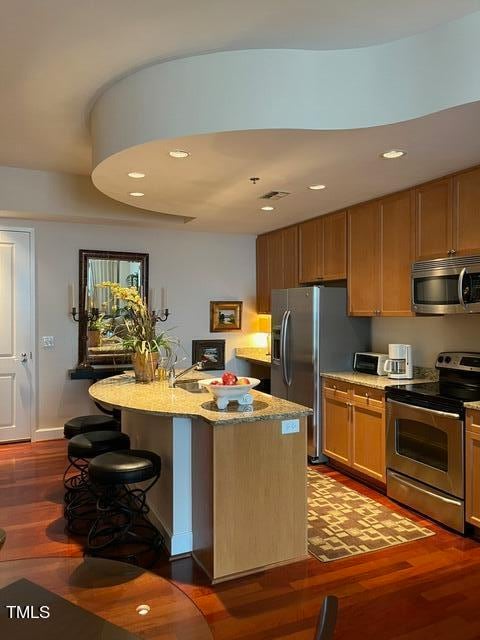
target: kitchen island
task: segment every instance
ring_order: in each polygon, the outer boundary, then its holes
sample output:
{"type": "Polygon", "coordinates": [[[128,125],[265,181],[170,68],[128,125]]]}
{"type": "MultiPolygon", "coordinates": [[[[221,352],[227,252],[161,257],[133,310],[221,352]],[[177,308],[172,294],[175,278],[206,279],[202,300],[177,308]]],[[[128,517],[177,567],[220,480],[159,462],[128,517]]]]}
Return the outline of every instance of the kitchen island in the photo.
{"type": "Polygon", "coordinates": [[[311,409],[253,390],[254,404],[246,407],[231,403],[226,410],[219,410],[208,391],[199,392],[195,384],[170,388],[163,380],[144,385],[136,383],[133,375],[128,373],[98,382],[89,388],[90,396],[103,406],[120,410],[122,415],[122,430],[130,435],[132,448],[153,450],[162,457],[162,473],[159,481],[148,494],[152,520],[165,536],[167,547],[172,557],[191,553],[214,583],[305,557],[307,553],[306,455],[306,419],[311,409]]]}

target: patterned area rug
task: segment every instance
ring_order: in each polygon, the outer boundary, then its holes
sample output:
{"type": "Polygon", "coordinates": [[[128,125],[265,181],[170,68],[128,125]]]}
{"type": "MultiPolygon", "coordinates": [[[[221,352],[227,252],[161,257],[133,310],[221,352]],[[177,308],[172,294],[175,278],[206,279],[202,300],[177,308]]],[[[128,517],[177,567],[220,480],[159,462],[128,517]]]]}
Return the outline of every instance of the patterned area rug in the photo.
{"type": "Polygon", "coordinates": [[[399,515],[370,498],[364,496],[325,475],[308,470],[308,537],[310,553],[322,561],[326,562],[381,549],[434,535],[432,531],[418,525],[409,519],[399,515]]]}

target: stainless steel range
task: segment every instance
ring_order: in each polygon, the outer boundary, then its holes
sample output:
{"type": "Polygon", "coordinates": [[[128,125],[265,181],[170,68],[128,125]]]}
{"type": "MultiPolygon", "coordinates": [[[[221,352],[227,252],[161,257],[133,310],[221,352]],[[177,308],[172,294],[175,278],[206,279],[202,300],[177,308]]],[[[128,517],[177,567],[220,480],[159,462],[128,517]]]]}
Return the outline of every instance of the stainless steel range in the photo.
{"type": "Polygon", "coordinates": [[[443,352],[439,354],[436,364],[439,374],[439,382],[392,386],[387,388],[387,495],[392,498],[462,533],[465,529],[464,489],[464,464],[465,402],[480,400],[480,353],[443,352]]]}

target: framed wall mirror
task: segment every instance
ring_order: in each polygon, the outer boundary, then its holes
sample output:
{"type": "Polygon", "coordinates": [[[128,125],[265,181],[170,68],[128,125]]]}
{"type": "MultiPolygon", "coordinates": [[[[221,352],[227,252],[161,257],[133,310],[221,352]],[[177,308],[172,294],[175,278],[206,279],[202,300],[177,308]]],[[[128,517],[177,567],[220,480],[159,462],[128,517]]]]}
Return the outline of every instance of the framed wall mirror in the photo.
{"type": "Polygon", "coordinates": [[[98,287],[103,282],[114,282],[123,287],[135,287],[148,303],[149,281],[149,254],[143,253],[79,250],[79,298],[78,367],[85,368],[106,365],[116,365],[123,366],[131,363],[131,355],[124,350],[122,343],[122,328],[124,324],[124,301],[114,300],[109,289],[98,287]],[[87,309],[91,317],[88,321],[87,309]]]}

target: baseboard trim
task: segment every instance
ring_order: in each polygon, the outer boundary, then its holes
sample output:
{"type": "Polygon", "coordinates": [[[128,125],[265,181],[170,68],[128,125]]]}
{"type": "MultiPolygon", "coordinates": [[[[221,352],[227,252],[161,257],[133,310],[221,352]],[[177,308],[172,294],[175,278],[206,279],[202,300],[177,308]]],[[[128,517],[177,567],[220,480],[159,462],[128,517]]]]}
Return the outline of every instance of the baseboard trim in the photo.
{"type": "Polygon", "coordinates": [[[176,556],[183,557],[187,555],[191,555],[193,544],[193,531],[174,534],[161,522],[154,510],[150,506],[149,518],[152,522],[159,530],[164,538],[166,547],[172,561],[178,558],[176,556]]]}
{"type": "Polygon", "coordinates": [[[32,442],[59,439],[63,439],[63,427],[59,427],[55,428],[44,428],[38,429],[33,433],[32,442]]]}

